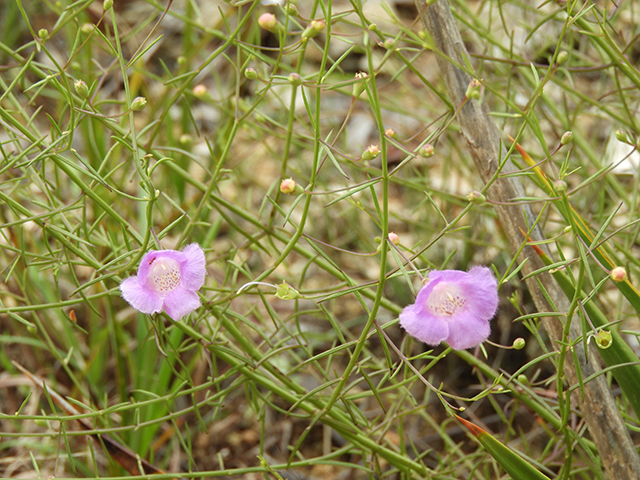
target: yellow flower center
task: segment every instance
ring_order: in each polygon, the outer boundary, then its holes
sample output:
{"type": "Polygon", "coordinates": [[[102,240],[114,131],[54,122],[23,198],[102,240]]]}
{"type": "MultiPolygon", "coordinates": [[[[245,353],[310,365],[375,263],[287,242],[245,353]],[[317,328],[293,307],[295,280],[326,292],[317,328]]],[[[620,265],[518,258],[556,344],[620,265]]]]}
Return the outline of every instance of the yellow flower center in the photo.
{"type": "Polygon", "coordinates": [[[161,295],[165,295],[175,289],[179,284],[181,277],[179,265],[175,260],[167,258],[153,259],[148,278],[148,283],[151,288],[161,295]]]}
{"type": "Polygon", "coordinates": [[[431,312],[439,316],[451,316],[464,307],[466,300],[463,295],[458,286],[452,283],[446,282],[439,282],[433,289],[426,302],[426,305],[431,312]]]}

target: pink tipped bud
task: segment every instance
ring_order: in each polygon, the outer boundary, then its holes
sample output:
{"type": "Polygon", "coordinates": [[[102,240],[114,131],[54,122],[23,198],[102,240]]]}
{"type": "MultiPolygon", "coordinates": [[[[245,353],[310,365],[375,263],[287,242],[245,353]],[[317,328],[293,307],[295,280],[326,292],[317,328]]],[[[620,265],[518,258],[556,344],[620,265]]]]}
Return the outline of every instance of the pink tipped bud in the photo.
{"type": "Polygon", "coordinates": [[[208,91],[206,86],[202,84],[197,84],[199,85],[194,86],[192,92],[195,97],[199,98],[203,98],[207,95],[208,91]]]}
{"type": "Polygon", "coordinates": [[[520,350],[524,348],[526,344],[525,340],[522,338],[520,337],[515,339],[512,345],[513,348],[517,350],[520,350]]]}
{"type": "Polygon", "coordinates": [[[626,270],[622,267],[618,266],[618,267],[613,268],[610,273],[610,277],[614,282],[619,283],[625,281],[627,276],[626,274],[626,270]]]}
{"type": "Polygon", "coordinates": [[[301,36],[302,39],[306,39],[311,38],[316,36],[323,31],[326,26],[326,22],[323,20],[313,20],[307,27],[303,32],[301,36]]]}
{"type": "Polygon", "coordinates": [[[270,13],[264,13],[259,17],[258,22],[259,26],[265,30],[272,32],[276,31],[278,24],[277,20],[274,14],[270,13]]]}
{"type": "Polygon", "coordinates": [[[84,81],[80,80],[77,80],[74,84],[74,88],[77,94],[82,98],[87,98],[89,95],[89,90],[87,85],[84,81]]]}
{"type": "Polygon", "coordinates": [[[280,191],[285,194],[289,195],[300,194],[304,192],[304,189],[297,184],[292,178],[287,179],[282,179],[280,186],[280,191]]]}
{"type": "Polygon", "coordinates": [[[389,241],[395,245],[399,245],[400,244],[400,240],[398,235],[393,232],[389,232],[388,237],[389,241]]]}
{"type": "Polygon", "coordinates": [[[426,158],[428,158],[434,155],[435,151],[434,147],[430,144],[426,144],[419,149],[418,153],[421,157],[426,158]]]}
{"type": "Polygon", "coordinates": [[[245,77],[250,80],[255,80],[258,76],[257,71],[253,68],[249,68],[246,68],[244,72],[245,77]]]}
{"type": "Polygon", "coordinates": [[[397,133],[393,128],[390,128],[385,130],[385,135],[395,140],[398,140],[399,137],[397,133]]]}
{"type": "Polygon", "coordinates": [[[370,145],[370,146],[366,148],[362,154],[361,159],[366,161],[375,159],[380,153],[380,149],[379,149],[378,145],[370,145]]]}
{"type": "Polygon", "coordinates": [[[476,79],[473,79],[469,84],[465,94],[467,98],[472,99],[477,99],[480,97],[480,93],[481,85],[480,81],[476,79]]]}
{"type": "Polygon", "coordinates": [[[481,205],[485,203],[486,201],[486,197],[481,192],[477,191],[473,190],[475,191],[470,191],[467,195],[467,199],[472,203],[474,204],[481,205]]]}
{"type": "Polygon", "coordinates": [[[289,74],[288,79],[288,80],[291,84],[295,86],[299,86],[302,85],[303,81],[300,75],[299,74],[294,72],[294,73],[289,74]]]}

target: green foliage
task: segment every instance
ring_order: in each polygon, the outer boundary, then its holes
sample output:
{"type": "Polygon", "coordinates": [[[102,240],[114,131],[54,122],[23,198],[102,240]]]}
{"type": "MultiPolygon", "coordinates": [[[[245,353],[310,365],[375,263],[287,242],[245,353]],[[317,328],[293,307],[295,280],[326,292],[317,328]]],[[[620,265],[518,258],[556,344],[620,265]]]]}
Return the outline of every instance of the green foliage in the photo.
{"type": "MultiPolygon", "coordinates": [[[[432,41],[409,4],[334,0],[270,6],[254,1],[26,2],[0,2],[0,435],[0,476],[118,478],[146,471],[149,478],[229,476],[236,478],[503,478],[602,478],[602,458],[586,432],[574,400],[589,377],[569,385],[559,368],[571,345],[564,337],[562,356],[541,328],[543,318],[565,318],[567,312],[537,312],[520,278],[523,264],[509,247],[495,217],[490,190],[481,182],[455,118],[462,105],[451,105],[436,64],[432,41]],[[474,351],[455,352],[446,346],[428,347],[408,338],[396,322],[403,307],[413,301],[430,269],[468,269],[477,264],[491,265],[500,280],[501,306],[492,324],[491,342],[474,351]],[[200,294],[203,306],[177,324],[164,314],[148,316],[135,311],[122,299],[118,287],[150,249],[180,249],[196,241],[206,250],[208,277],[200,294]],[[482,447],[461,433],[454,411],[490,428],[496,435],[480,435],[482,447]],[[257,22],[262,13],[274,13],[278,25],[267,32],[257,22]],[[15,362],[45,380],[36,387],[15,362]],[[280,191],[282,179],[295,180],[290,196],[280,191]],[[510,347],[519,336],[527,340],[522,350],[510,347]]],[[[597,341],[611,391],[621,388],[620,411],[636,444],[640,411],[637,346],[640,182],[635,149],[638,132],[638,9],[629,1],[605,11],[600,3],[456,2],[451,6],[469,51],[477,83],[471,93],[489,107],[526,191],[512,204],[531,203],[552,252],[547,265],[564,289],[583,328],[583,341],[597,341]],[[624,267],[627,277],[615,283],[608,274],[616,266],[624,267]],[[508,139],[509,134],[519,145],[525,160],[508,139]]]]}

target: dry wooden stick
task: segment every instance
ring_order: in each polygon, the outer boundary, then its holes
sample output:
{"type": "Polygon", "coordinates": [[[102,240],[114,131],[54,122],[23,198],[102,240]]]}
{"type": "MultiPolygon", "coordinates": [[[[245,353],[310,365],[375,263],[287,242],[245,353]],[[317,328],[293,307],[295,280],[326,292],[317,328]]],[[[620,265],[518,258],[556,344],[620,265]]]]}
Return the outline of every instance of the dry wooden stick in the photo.
{"type": "MultiPolygon", "coordinates": [[[[640,479],[640,460],[604,376],[600,375],[584,385],[584,396],[574,395],[600,456],[606,477],[610,479],[640,479]]],[[[440,0],[427,7],[425,0],[415,0],[422,21],[432,38],[439,55],[437,59],[444,81],[454,105],[460,105],[464,102],[467,89],[472,78],[455,65],[470,65],[468,53],[455,23],[447,0],[440,0]]],[[[486,103],[471,100],[462,108],[457,117],[463,136],[466,140],[474,162],[484,182],[488,182],[495,174],[501,160],[505,158],[506,152],[501,143],[499,131],[491,119],[486,103]]],[[[528,231],[535,219],[529,205],[503,205],[494,206],[513,252],[518,252],[524,240],[521,231],[528,231]]],[[[553,311],[536,280],[543,284],[558,311],[568,311],[569,301],[550,274],[546,273],[525,280],[538,311],[553,311]]],[[[598,355],[592,345],[587,363],[582,342],[574,342],[582,335],[579,320],[575,317],[572,322],[569,340],[575,345],[574,349],[583,379],[601,370],[597,361],[598,355]]],[[[519,177],[499,178],[488,190],[491,199],[506,203],[516,198],[525,196],[519,177]]],[[[531,247],[526,246],[518,257],[520,261],[528,259],[521,271],[525,275],[545,266],[531,247]]],[[[563,336],[563,322],[558,318],[545,317],[542,324],[556,347],[563,336]]],[[[571,385],[578,382],[576,367],[570,354],[564,364],[564,374],[571,385]]],[[[537,227],[531,234],[531,240],[543,240],[542,232],[537,227]]],[[[516,168],[508,160],[502,172],[512,172],[516,168]]],[[[539,245],[545,250],[547,245],[539,245]]]]}

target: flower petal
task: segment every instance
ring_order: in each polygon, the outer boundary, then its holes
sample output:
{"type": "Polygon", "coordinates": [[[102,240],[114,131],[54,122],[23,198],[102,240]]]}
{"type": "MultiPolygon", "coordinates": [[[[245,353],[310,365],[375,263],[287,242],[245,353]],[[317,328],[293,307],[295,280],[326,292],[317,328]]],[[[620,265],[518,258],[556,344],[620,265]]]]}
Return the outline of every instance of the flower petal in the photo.
{"type": "Polygon", "coordinates": [[[200,289],[204,284],[206,273],[206,261],[203,249],[196,243],[192,243],[185,248],[182,253],[185,255],[185,260],[181,267],[181,283],[183,287],[189,290],[196,291],[200,289]]]}
{"type": "Polygon", "coordinates": [[[448,321],[450,333],[446,341],[451,347],[457,350],[462,350],[474,347],[485,341],[490,336],[490,327],[488,319],[475,315],[471,312],[467,312],[461,314],[453,315],[448,321]]]}
{"type": "Polygon", "coordinates": [[[155,261],[161,258],[169,258],[179,263],[186,261],[185,253],[173,250],[153,250],[145,254],[140,263],[137,275],[141,284],[146,284],[151,266],[155,261]]]}
{"type": "Polygon", "coordinates": [[[124,280],[120,285],[120,289],[123,297],[132,307],[141,312],[147,314],[158,313],[162,311],[162,299],[152,290],[145,286],[147,284],[141,284],[137,276],[133,276],[124,280]]]}
{"type": "Polygon", "coordinates": [[[427,344],[435,346],[439,344],[450,336],[450,328],[446,320],[444,320],[429,313],[420,303],[407,306],[399,315],[400,324],[410,335],[427,344]]]}
{"type": "Polygon", "coordinates": [[[490,320],[495,314],[498,308],[499,303],[499,299],[497,287],[497,281],[490,269],[482,266],[476,266],[469,271],[467,280],[464,282],[463,290],[469,303],[469,309],[480,317],[490,320]]]}
{"type": "Polygon", "coordinates": [[[168,294],[164,299],[163,307],[166,313],[176,322],[186,315],[197,309],[201,304],[199,296],[195,292],[188,290],[181,286],[179,286],[168,294]]]}

